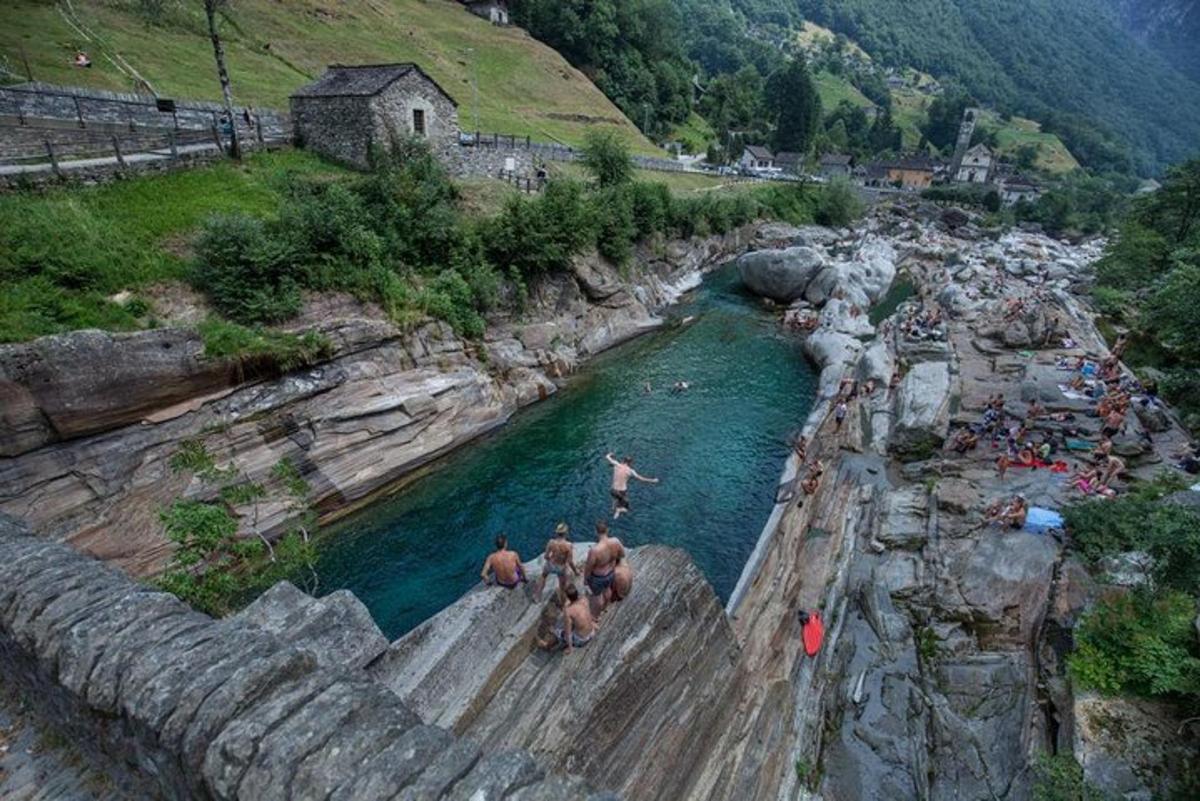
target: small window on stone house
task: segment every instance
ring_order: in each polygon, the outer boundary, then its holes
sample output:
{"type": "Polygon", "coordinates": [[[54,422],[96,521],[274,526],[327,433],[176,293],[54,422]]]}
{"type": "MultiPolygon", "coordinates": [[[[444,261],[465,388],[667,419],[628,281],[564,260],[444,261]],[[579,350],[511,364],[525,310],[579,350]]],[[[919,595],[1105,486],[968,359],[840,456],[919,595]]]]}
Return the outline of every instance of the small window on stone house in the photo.
{"type": "Polygon", "coordinates": [[[413,131],[416,136],[425,136],[426,132],[425,111],[422,109],[413,109],[413,131]]]}

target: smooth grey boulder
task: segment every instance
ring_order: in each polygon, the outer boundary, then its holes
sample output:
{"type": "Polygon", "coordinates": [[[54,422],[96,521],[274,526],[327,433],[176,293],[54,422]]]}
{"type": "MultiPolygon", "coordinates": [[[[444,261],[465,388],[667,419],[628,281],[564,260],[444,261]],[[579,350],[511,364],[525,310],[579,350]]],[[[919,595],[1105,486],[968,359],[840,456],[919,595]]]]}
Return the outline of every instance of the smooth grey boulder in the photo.
{"type": "Polygon", "coordinates": [[[946,362],[924,362],[914,366],[904,378],[898,390],[896,416],[889,449],[901,459],[919,460],[930,456],[943,445],[948,432],[951,385],[949,366],[946,362]]]}
{"type": "Polygon", "coordinates": [[[825,257],[818,251],[806,245],[779,250],[761,250],[745,254],[737,260],[738,271],[744,285],[753,293],[781,302],[790,302],[803,296],[810,281],[825,265],[825,257]]]}

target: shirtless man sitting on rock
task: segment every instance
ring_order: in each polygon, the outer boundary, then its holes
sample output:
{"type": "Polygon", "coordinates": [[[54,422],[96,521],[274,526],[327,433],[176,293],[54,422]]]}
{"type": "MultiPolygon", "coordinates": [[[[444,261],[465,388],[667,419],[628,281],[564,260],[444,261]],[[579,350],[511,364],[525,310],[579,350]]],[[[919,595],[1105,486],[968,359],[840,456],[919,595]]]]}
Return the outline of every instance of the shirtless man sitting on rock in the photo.
{"type": "Polygon", "coordinates": [[[620,602],[629,596],[632,588],[633,578],[633,571],[628,559],[624,559],[615,567],[613,582],[609,589],[606,599],[606,604],[620,602]]]}
{"type": "Polygon", "coordinates": [[[614,502],[614,520],[619,518],[622,514],[630,511],[628,499],[628,482],[631,477],[644,483],[655,484],[659,483],[659,479],[643,477],[633,469],[633,458],[629,456],[618,462],[611,452],[604,457],[613,467],[613,474],[611,488],[611,492],[614,502]]]}
{"type": "Polygon", "coordinates": [[[508,589],[514,589],[527,580],[525,576],[520,558],[516,551],[509,550],[507,539],[504,534],[500,534],[495,539],[496,550],[488,556],[481,571],[481,578],[486,585],[494,583],[508,589]]]}
{"type": "Polygon", "coordinates": [[[598,617],[603,608],[607,592],[614,582],[616,568],[625,556],[625,549],[619,539],[610,536],[607,525],[601,521],[596,524],[597,542],[588,552],[583,575],[590,597],[589,601],[593,616],[598,617]]]}
{"type": "Polygon", "coordinates": [[[568,574],[578,575],[579,571],[573,560],[573,549],[567,537],[570,529],[565,522],[560,522],[556,528],[554,537],[547,542],[543,556],[543,569],[534,592],[535,598],[539,603],[549,575],[557,576],[557,596],[560,606],[565,606],[565,589],[571,583],[568,574]]]}
{"type": "Polygon", "coordinates": [[[563,609],[561,618],[555,627],[550,638],[546,639],[538,638],[538,646],[551,650],[562,647],[569,653],[575,648],[585,646],[594,638],[598,627],[586,601],[573,584],[569,584],[565,591],[567,603],[563,609]]]}

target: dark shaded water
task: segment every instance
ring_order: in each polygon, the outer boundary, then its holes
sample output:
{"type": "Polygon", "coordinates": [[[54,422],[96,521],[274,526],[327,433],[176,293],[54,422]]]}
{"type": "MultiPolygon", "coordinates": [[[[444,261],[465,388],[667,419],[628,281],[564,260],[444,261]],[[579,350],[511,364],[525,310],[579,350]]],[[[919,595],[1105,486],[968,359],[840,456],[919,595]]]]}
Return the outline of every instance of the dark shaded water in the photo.
{"type": "Polygon", "coordinates": [[[318,568],[322,593],[349,587],[366,604],[389,639],[399,636],[458,599],[474,582],[496,532],[504,531],[525,560],[537,556],[560,519],[571,524],[574,540],[589,540],[595,520],[610,517],[608,450],[633,455],[640,473],[661,478],[659,486],[631,483],[632,512],[614,525],[614,532],[629,546],[659,542],[688,549],[723,600],[729,596],[770,511],[792,431],[799,429],[813,402],[816,381],[794,338],[781,332],[777,319],[741,290],[734,268],[726,267],[709,276],[701,288],[671,311],[672,321],[695,315],[689,325],[672,325],[595,358],[556,396],[523,412],[500,431],[447,458],[436,470],[398,493],[338,525],[325,539],[318,568]],[[691,383],[691,390],[674,396],[668,391],[677,379],[691,383]]]}

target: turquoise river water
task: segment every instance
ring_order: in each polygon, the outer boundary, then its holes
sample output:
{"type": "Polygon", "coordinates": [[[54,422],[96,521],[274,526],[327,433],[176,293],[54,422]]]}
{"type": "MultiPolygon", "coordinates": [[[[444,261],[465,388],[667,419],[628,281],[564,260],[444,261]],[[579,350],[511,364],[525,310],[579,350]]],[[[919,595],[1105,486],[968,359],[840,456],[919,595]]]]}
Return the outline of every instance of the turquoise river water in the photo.
{"type": "Polygon", "coordinates": [[[507,426],[445,458],[434,470],[397,493],[338,524],[324,539],[318,569],[322,593],[349,587],[367,606],[386,635],[396,638],[455,601],[474,584],[496,533],[504,531],[525,561],[538,555],[560,519],[570,523],[573,540],[591,539],[595,520],[611,518],[606,451],[633,455],[638,472],[661,479],[659,486],[631,482],[631,512],[614,525],[614,531],[629,547],[657,542],[687,549],[723,600],[730,595],[769,513],[792,433],[798,430],[813,404],[816,382],[795,338],[781,330],[776,318],[742,291],[735,270],[729,265],[708,276],[700,288],[671,310],[668,326],[603,354],[586,364],[557,395],[518,414],[507,426]],[[668,391],[677,380],[688,381],[690,390],[675,395],[668,391]]]}

